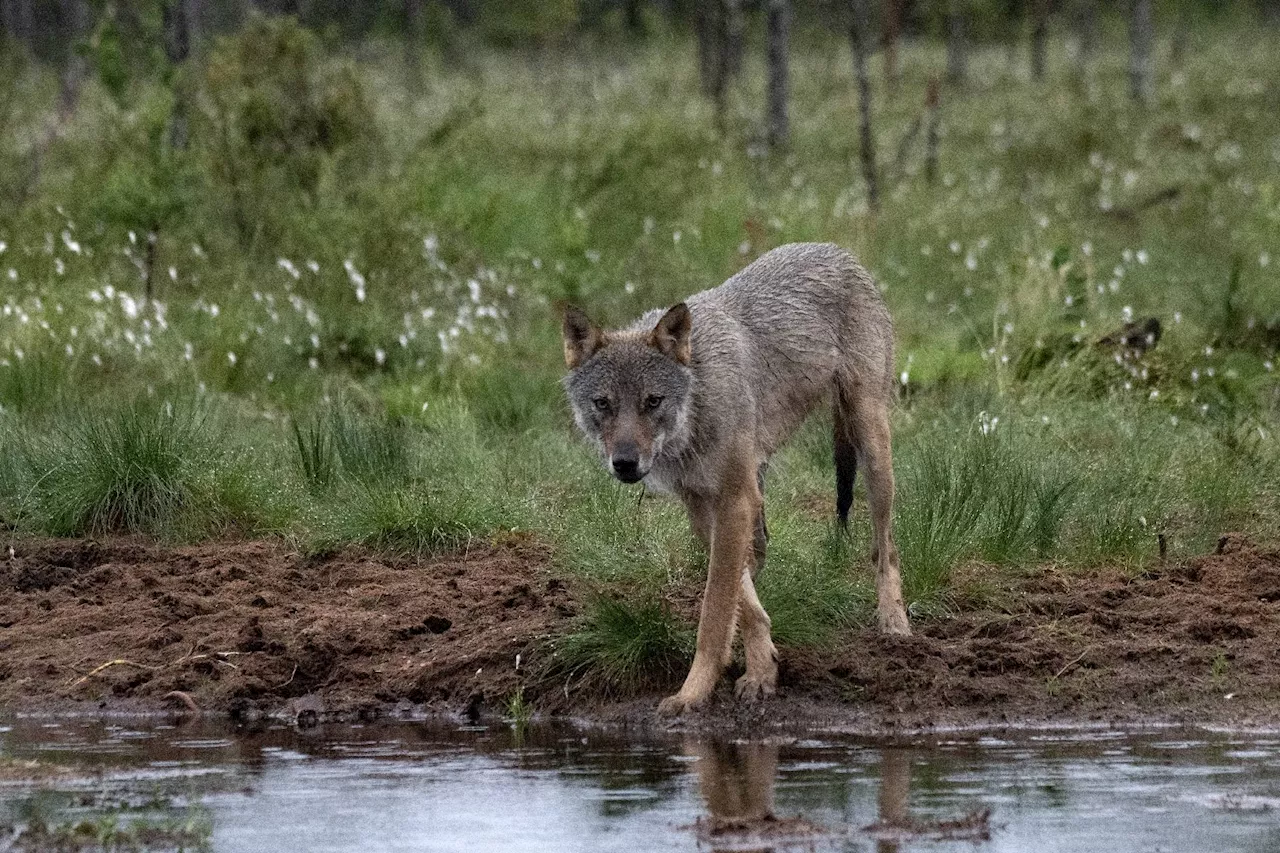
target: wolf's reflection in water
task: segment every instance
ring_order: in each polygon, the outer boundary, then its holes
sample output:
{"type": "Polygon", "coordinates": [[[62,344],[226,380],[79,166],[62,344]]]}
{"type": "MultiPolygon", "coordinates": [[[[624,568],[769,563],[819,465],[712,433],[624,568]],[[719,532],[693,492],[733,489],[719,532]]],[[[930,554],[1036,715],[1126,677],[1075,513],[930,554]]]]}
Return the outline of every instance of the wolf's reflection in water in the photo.
{"type": "MultiPolygon", "coordinates": [[[[880,775],[880,787],[878,797],[878,821],[879,825],[900,826],[908,823],[908,801],[910,785],[911,756],[907,750],[887,747],[881,750],[880,775]]],[[[881,838],[877,842],[877,853],[898,853],[901,844],[898,840],[881,838]]]]}
{"type": "Polygon", "coordinates": [[[702,795],[713,821],[723,823],[756,821],[773,817],[774,795],[779,749],[778,744],[695,741],[687,745],[687,751],[697,757],[696,767],[702,795]]]}
{"type": "MultiPolygon", "coordinates": [[[[688,740],[684,750],[696,758],[695,766],[702,796],[709,812],[709,820],[699,823],[700,840],[709,844],[711,850],[738,851],[772,851],[847,833],[850,827],[823,827],[799,817],[778,818],[774,813],[774,795],[779,757],[779,744],[764,742],[724,742],[688,740]]],[[[908,811],[911,763],[911,753],[905,749],[885,746],[880,752],[877,820],[872,827],[904,827],[912,824],[908,811]]],[[[899,853],[902,839],[877,837],[876,853],[899,853]]]]}

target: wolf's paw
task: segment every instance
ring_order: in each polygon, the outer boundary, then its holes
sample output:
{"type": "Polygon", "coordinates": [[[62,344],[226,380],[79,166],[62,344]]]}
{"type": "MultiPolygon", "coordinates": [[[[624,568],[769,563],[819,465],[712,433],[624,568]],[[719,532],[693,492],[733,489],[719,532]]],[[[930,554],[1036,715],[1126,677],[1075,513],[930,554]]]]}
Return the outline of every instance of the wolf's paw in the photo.
{"type": "Polygon", "coordinates": [[[661,717],[677,717],[688,711],[695,710],[705,705],[707,697],[689,697],[682,692],[662,699],[657,708],[657,714],[661,717]]]}
{"type": "Polygon", "coordinates": [[[761,677],[748,674],[742,676],[735,682],[735,695],[739,700],[750,703],[760,701],[773,696],[776,691],[776,672],[770,677],[761,677]]]}
{"type": "Polygon", "coordinates": [[[878,625],[881,633],[892,635],[908,636],[912,633],[905,609],[900,605],[896,607],[886,607],[878,609],[878,625]]]}

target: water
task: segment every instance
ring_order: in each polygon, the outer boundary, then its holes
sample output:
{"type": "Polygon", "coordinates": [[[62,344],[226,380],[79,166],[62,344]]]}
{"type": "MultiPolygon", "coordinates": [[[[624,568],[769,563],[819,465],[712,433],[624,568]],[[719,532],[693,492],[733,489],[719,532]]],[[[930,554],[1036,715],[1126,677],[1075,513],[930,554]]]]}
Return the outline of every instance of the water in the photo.
{"type": "Polygon", "coordinates": [[[96,821],[97,827],[153,827],[163,847],[166,831],[187,830],[189,839],[219,851],[686,851],[705,850],[970,851],[1280,851],[1280,736],[1171,731],[1131,734],[1112,731],[1040,732],[995,736],[961,733],[893,742],[835,737],[774,743],[714,742],[679,736],[632,736],[554,727],[452,727],[422,723],[321,726],[307,731],[275,726],[249,732],[210,722],[179,726],[115,721],[0,719],[0,752],[9,762],[32,759],[74,771],[35,782],[0,781],[0,851],[14,834],[38,820],[51,827],[96,821]],[[865,828],[883,819],[933,834],[938,821],[959,817],[990,808],[989,839],[930,840],[905,830],[869,832],[865,828]],[[807,824],[765,826],[777,835],[765,839],[733,829],[711,836],[712,818],[757,817],[769,810],[781,817],[803,816],[807,824]]]}

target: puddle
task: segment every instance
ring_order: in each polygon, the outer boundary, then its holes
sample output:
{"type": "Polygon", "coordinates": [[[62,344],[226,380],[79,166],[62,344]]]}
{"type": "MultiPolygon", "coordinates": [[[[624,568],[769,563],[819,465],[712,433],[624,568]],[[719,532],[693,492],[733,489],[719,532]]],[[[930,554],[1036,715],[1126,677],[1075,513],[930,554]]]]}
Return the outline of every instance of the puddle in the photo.
{"type": "Polygon", "coordinates": [[[1024,736],[954,733],[908,742],[838,739],[753,743],[666,736],[638,737],[550,726],[457,729],[436,724],[379,724],[245,730],[212,723],[175,726],[136,722],[0,720],[0,850],[93,849],[94,838],[147,849],[279,850],[562,851],[834,850],[887,852],[912,850],[1061,851],[1116,849],[1131,851],[1280,850],[1280,737],[1201,732],[1029,732],[1024,736]]]}

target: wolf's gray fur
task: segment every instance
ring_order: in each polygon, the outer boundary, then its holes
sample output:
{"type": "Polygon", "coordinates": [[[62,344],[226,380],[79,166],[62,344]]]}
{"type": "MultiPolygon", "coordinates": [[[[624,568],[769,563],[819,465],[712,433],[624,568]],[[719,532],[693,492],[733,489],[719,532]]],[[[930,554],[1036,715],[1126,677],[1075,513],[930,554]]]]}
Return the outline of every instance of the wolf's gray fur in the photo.
{"type": "Polygon", "coordinates": [[[677,495],[687,506],[695,532],[711,545],[712,555],[695,664],[681,692],[664,703],[663,710],[678,711],[705,701],[727,658],[734,628],[732,614],[741,609],[749,670],[739,683],[739,692],[757,696],[772,693],[777,670],[766,615],[756,599],[751,577],[763,562],[767,536],[760,493],[764,464],[823,400],[834,401],[838,515],[844,520],[851,502],[854,466],[866,471],[874,530],[873,558],[878,566],[879,618],[883,630],[908,632],[890,523],[893,485],[888,426],[893,378],[893,327],[875,281],[850,253],[832,244],[790,244],[769,252],[718,287],[698,293],[673,309],[652,311],[621,331],[603,332],[572,307],[565,314],[566,388],[579,427],[598,446],[615,477],[677,495]],[[729,618],[709,613],[713,608],[730,609],[729,618]]]}

